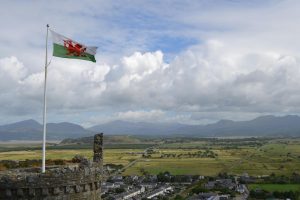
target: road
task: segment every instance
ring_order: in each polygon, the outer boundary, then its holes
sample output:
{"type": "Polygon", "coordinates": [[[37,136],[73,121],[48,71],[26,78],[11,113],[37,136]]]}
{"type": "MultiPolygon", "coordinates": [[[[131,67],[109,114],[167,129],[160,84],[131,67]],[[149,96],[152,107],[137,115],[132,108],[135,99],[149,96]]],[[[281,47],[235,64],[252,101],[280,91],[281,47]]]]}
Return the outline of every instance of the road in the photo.
{"type": "Polygon", "coordinates": [[[127,165],[120,169],[112,173],[107,176],[103,176],[103,178],[105,181],[110,177],[112,177],[122,173],[122,172],[136,164],[138,162],[143,160],[143,155],[146,154],[149,149],[153,148],[157,148],[158,145],[154,145],[154,146],[149,147],[145,149],[144,148],[143,154],[140,155],[142,156],[128,163],[127,165]]]}

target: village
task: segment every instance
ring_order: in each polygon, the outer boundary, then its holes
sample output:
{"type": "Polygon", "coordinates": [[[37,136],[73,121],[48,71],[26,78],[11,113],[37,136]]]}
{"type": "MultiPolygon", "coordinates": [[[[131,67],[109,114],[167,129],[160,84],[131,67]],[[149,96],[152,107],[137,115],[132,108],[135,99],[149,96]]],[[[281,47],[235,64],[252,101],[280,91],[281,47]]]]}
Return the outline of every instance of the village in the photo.
{"type": "Polygon", "coordinates": [[[246,181],[244,180],[252,181],[251,177],[246,174],[240,177],[227,177],[223,176],[215,177],[210,177],[186,175],[172,175],[167,172],[156,175],[134,176],[117,176],[110,177],[107,181],[103,182],[101,190],[103,199],[110,200],[131,200],[162,199],[182,199],[181,194],[188,192],[189,196],[188,200],[218,200],[237,199],[242,200],[248,198],[249,192],[245,184],[241,184],[239,180],[246,181]]]}

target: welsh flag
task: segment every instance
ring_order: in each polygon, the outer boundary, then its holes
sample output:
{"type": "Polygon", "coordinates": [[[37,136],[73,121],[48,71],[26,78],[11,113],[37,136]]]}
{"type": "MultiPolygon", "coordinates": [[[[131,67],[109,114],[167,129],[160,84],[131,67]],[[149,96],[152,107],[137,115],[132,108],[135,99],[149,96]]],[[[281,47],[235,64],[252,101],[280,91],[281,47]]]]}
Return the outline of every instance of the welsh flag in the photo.
{"type": "Polygon", "coordinates": [[[89,61],[96,62],[95,57],[97,47],[89,47],[79,43],[71,39],[57,33],[51,30],[53,41],[53,56],[65,58],[76,59],[86,60],[89,61]]]}

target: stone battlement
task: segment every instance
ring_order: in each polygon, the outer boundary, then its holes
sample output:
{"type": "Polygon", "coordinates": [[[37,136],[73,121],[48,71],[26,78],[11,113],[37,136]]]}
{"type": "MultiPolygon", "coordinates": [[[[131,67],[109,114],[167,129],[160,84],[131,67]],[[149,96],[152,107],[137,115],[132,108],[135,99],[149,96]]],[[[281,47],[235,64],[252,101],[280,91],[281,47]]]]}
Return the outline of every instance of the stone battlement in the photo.
{"type": "Polygon", "coordinates": [[[39,199],[56,200],[70,199],[75,200],[97,200],[101,199],[102,164],[103,160],[102,155],[102,134],[98,134],[94,137],[101,137],[101,144],[98,139],[96,146],[98,151],[97,158],[97,162],[90,162],[86,160],[77,165],[56,167],[48,167],[45,173],[40,173],[40,168],[19,169],[0,172],[0,199],[7,200],[24,199],[41,200],[39,199]],[[98,157],[100,153],[102,157],[98,157]]]}

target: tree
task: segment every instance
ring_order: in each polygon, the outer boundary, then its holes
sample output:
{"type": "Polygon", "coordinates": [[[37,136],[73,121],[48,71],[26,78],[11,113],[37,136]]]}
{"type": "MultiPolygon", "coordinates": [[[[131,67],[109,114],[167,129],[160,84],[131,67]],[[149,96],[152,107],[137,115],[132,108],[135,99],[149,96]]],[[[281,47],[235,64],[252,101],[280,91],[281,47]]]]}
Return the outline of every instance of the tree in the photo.
{"type": "Polygon", "coordinates": [[[175,195],[177,196],[173,199],[176,200],[184,200],[184,198],[180,195],[175,195]]]}
{"type": "Polygon", "coordinates": [[[116,188],[115,191],[117,193],[121,193],[125,192],[125,189],[123,188],[116,188]]]}
{"type": "Polygon", "coordinates": [[[160,172],[157,176],[158,181],[161,182],[170,182],[171,177],[169,176],[171,175],[170,172],[166,171],[164,173],[160,172]]]}

